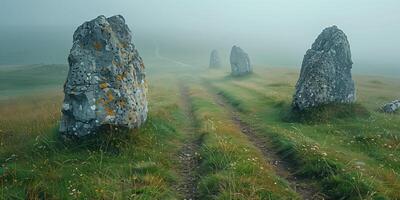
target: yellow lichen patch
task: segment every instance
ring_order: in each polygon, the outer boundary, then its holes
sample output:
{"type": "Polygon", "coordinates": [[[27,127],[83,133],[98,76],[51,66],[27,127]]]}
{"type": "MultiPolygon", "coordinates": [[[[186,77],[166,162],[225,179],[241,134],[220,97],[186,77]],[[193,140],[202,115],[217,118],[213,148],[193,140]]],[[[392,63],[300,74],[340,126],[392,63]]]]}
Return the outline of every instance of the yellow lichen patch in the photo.
{"type": "Polygon", "coordinates": [[[104,89],[108,87],[108,84],[106,83],[102,83],[99,85],[101,89],[104,89]]]}
{"type": "Polygon", "coordinates": [[[98,51],[100,51],[101,50],[103,46],[100,42],[96,41],[95,43],[94,41],[93,47],[98,51]]]}
{"type": "Polygon", "coordinates": [[[107,115],[112,116],[116,115],[115,114],[114,110],[106,106],[104,108],[107,114],[107,115]]]}
{"type": "Polygon", "coordinates": [[[111,91],[110,90],[107,94],[108,102],[110,102],[114,100],[114,97],[111,91]]]}
{"type": "Polygon", "coordinates": [[[118,81],[122,81],[123,79],[122,75],[117,75],[116,78],[118,81]]]}

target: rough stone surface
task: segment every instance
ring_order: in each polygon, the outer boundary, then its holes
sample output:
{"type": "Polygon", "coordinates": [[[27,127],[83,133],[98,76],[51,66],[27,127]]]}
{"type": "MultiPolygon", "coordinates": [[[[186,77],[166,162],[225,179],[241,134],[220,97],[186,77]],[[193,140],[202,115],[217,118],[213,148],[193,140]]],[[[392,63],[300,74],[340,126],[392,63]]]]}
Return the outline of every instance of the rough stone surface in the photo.
{"type": "Polygon", "coordinates": [[[143,62],[131,40],[132,40],[131,32],[126,24],[122,16],[117,15],[109,18],[100,16],[93,20],[82,24],[75,32],[73,38],[73,46],[68,57],[69,67],[69,71],[67,79],[64,86],[65,97],[62,108],[62,117],[60,127],[61,135],[79,137],[97,133],[101,127],[107,127],[112,126],[118,127],[135,128],[144,123],[147,117],[147,102],[146,98],[147,88],[145,77],[143,62]]]}
{"type": "Polygon", "coordinates": [[[210,57],[210,61],[209,66],[211,68],[220,68],[221,66],[221,62],[218,51],[217,50],[213,50],[211,53],[210,57]]]}
{"type": "Polygon", "coordinates": [[[355,89],[351,74],[352,64],[350,46],[346,36],[343,31],[342,31],[335,26],[333,26],[323,30],[323,31],[314,42],[311,49],[309,49],[304,57],[299,79],[296,86],[295,94],[293,100],[293,107],[296,109],[303,110],[311,107],[315,107],[320,105],[334,103],[353,103],[356,99],[355,89]]]}
{"type": "Polygon", "coordinates": [[[248,54],[241,49],[241,48],[237,46],[233,46],[231,52],[230,56],[231,70],[233,72],[231,72],[233,76],[238,76],[245,75],[251,72],[252,72],[252,68],[248,54]]]}
{"type": "Polygon", "coordinates": [[[384,105],[382,108],[383,112],[389,113],[393,113],[397,111],[400,107],[400,100],[397,100],[393,101],[384,105]]]}

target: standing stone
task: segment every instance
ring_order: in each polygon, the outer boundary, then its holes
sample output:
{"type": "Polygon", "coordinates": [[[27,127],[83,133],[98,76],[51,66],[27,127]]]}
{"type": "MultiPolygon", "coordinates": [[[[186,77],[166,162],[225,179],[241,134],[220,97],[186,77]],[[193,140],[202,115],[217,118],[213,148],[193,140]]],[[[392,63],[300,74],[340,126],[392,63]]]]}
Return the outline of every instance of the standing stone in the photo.
{"type": "Polygon", "coordinates": [[[252,68],[248,54],[241,49],[241,48],[237,46],[233,46],[231,52],[230,59],[232,75],[234,76],[238,76],[245,75],[252,72],[252,68]]]}
{"type": "Polygon", "coordinates": [[[138,127],[146,121],[148,111],[146,98],[147,88],[143,62],[132,42],[131,32],[122,16],[119,15],[108,18],[100,16],[93,20],[82,24],[75,32],[73,38],[73,46],[68,57],[69,67],[69,72],[64,87],[65,98],[62,108],[62,117],[60,127],[61,134],[65,136],[82,137],[91,134],[95,134],[103,127],[115,127],[134,128],[138,127]]]}
{"type": "Polygon", "coordinates": [[[395,100],[391,102],[386,104],[382,107],[383,112],[388,113],[393,113],[397,111],[400,107],[400,100],[395,100]]]}
{"type": "Polygon", "coordinates": [[[352,65],[350,46],[346,36],[343,31],[334,26],[332,26],[323,30],[312,46],[306,53],[303,60],[302,66],[293,101],[293,107],[299,110],[303,110],[308,108],[331,103],[350,103],[355,102],[356,98],[354,83],[351,73],[352,65]]]}
{"type": "Polygon", "coordinates": [[[209,66],[211,68],[220,68],[221,66],[221,62],[218,51],[217,50],[213,50],[211,53],[210,57],[210,61],[209,66]]]}

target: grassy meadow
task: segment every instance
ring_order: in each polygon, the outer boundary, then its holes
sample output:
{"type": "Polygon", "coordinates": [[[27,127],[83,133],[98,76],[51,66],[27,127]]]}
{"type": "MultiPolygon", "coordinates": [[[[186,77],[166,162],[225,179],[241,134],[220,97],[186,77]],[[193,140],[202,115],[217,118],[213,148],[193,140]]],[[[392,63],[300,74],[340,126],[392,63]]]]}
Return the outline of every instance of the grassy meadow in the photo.
{"type": "Polygon", "coordinates": [[[149,119],[143,127],[137,130],[108,132],[98,137],[75,143],[61,141],[57,133],[60,116],[60,108],[63,98],[62,87],[67,71],[67,66],[61,65],[0,67],[0,199],[184,199],[189,196],[199,199],[302,199],[306,198],[317,199],[400,199],[400,114],[382,114],[378,108],[383,104],[396,98],[400,80],[376,76],[355,76],[358,99],[357,106],[340,108],[336,105],[313,111],[314,118],[297,121],[290,118],[290,104],[299,70],[256,66],[254,74],[237,78],[230,77],[228,67],[218,70],[210,70],[205,67],[194,67],[160,59],[147,62],[147,73],[149,88],[149,119]],[[196,141],[196,147],[190,153],[198,165],[190,172],[185,171],[180,154],[188,141],[196,141]],[[259,144],[265,145],[265,149],[259,148],[245,132],[245,128],[249,128],[259,144]],[[191,195],[183,189],[188,179],[195,187],[191,195]],[[244,125],[239,125],[235,118],[240,118],[244,125]],[[308,192],[298,189],[308,185],[308,192]],[[281,168],[272,161],[284,163],[281,168]],[[268,155],[262,150],[268,149],[268,155]]]}

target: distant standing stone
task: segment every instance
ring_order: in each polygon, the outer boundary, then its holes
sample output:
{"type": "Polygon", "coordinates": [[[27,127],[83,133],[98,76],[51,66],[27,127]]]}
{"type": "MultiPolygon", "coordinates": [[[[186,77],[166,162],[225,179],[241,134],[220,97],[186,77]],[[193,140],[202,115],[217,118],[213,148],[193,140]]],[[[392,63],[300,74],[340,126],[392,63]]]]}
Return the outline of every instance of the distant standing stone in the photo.
{"type": "Polygon", "coordinates": [[[383,112],[389,113],[393,113],[397,111],[400,107],[400,100],[397,100],[393,101],[384,105],[382,108],[383,112]]]}
{"type": "Polygon", "coordinates": [[[210,57],[210,61],[209,66],[211,68],[220,68],[221,66],[221,62],[218,51],[217,50],[213,50],[211,53],[210,57]]]}
{"type": "Polygon", "coordinates": [[[355,102],[356,98],[354,82],[352,79],[351,71],[353,63],[351,57],[350,45],[344,32],[335,26],[333,26],[323,30],[312,46],[306,53],[303,60],[302,66],[293,101],[293,107],[296,109],[301,110],[325,104],[336,103],[350,103],[355,102]]]}
{"type": "Polygon", "coordinates": [[[93,20],[85,23],[78,27],[73,36],[73,46],[68,57],[69,67],[69,73],[64,88],[65,97],[62,109],[62,117],[60,127],[60,133],[66,136],[80,137],[92,134],[96,134],[104,125],[106,127],[111,126],[133,128],[138,127],[144,123],[147,117],[148,110],[146,97],[147,89],[143,62],[132,42],[131,32],[126,24],[122,16],[118,15],[108,18],[100,16],[93,20]]]}
{"type": "Polygon", "coordinates": [[[234,76],[238,76],[245,75],[251,72],[252,72],[252,68],[248,54],[241,49],[241,48],[237,46],[233,46],[231,51],[230,58],[231,67],[232,75],[234,76]]]}

